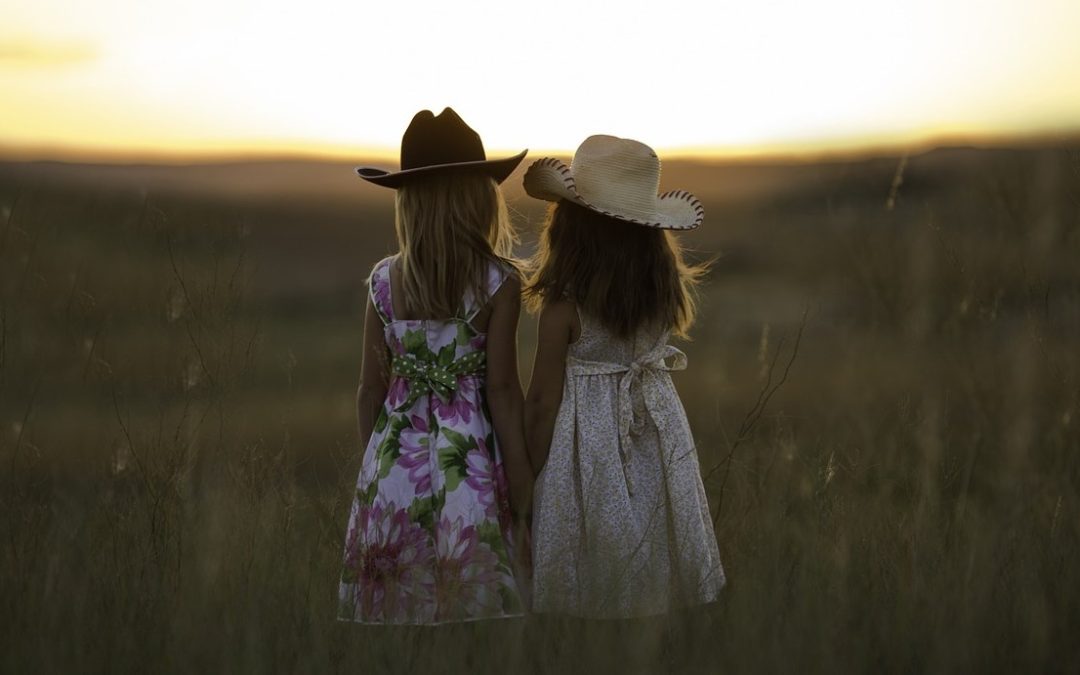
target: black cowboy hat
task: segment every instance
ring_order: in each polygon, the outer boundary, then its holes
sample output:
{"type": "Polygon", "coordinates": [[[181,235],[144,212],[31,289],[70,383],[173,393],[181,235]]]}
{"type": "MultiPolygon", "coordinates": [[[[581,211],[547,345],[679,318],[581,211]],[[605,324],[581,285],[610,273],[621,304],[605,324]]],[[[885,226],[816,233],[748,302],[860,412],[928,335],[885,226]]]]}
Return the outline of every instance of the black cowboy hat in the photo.
{"type": "Polygon", "coordinates": [[[447,107],[436,117],[429,109],[418,112],[411,121],[402,138],[400,154],[400,171],[392,172],[372,167],[357,167],[356,172],[361,178],[381,186],[395,188],[411,177],[452,169],[474,169],[488,175],[500,183],[509,176],[526,155],[527,150],[509,158],[494,160],[487,160],[482,142],[478,134],[461,119],[453,109],[447,107]]]}

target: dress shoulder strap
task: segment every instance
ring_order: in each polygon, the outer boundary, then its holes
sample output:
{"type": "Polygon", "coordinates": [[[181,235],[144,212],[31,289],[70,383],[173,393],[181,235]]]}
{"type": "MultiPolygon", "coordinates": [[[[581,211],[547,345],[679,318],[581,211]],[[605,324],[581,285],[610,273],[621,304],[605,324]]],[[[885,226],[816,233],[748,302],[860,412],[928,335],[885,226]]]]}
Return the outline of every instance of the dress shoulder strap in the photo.
{"type": "Polygon", "coordinates": [[[390,267],[393,255],[381,260],[375,264],[369,277],[368,283],[370,296],[375,309],[385,325],[393,320],[393,310],[391,298],[390,267]]]}
{"type": "Polygon", "coordinates": [[[511,266],[507,263],[493,261],[489,264],[485,281],[484,297],[483,301],[478,300],[475,293],[471,289],[467,291],[464,300],[464,320],[470,322],[481,311],[490,299],[499,289],[506,280],[513,272],[511,266]]]}

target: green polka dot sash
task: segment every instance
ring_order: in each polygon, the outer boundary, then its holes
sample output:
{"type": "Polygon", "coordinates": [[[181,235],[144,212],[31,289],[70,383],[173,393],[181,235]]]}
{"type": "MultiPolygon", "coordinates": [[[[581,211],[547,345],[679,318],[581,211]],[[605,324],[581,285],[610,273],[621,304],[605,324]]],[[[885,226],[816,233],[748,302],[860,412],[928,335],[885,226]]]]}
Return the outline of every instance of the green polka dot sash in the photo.
{"type": "Polygon", "coordinates": [[[445,402],[449,402],[457,389],[459,377],[483,372],[486,366],[486,354],[482,351],[474,351],[446,365],[441,364],[433,359],[422,359],[413,354],[397,355],[392,360],[392,373],[408,381],[409,385],[409,396],[395,411],[399,412],[409,409],[420,396],[432,392],[445,402]]]}

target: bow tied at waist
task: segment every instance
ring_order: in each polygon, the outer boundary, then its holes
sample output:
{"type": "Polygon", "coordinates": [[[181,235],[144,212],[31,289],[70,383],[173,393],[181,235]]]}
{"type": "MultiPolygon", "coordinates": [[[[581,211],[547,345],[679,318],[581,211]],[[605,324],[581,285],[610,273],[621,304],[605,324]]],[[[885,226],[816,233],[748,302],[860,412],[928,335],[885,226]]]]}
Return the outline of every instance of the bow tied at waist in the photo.
{"type": "Polygon", "coordinates": [[[394,412],[399,412],[409,409],[420,396],[430,392],[438,396],[444,403],[448,403],[458,389],[458,378],[483,372],[486,365],[486,354],[482,351],[473,351],[448,364],[442,364],[432,358],[420,358],[413,354],[397,355],[392,358],[391,371],[393,375],[403,378],[409,383],[409,394],[405,401],[394,412]]]}
{"type": "Polygon", "coordinates": [[[673,346],[664,344],[630,363],[615,363],[584,360],[569,358],[569,370],[572,375],[620,375],[617,400],[620,455],[628,491],[633,492],[628,466],[632,435],[639,435],[644,429],[648,415],[657,423],[653,409],[654,405],[647,392],[643,396],[644,410],[635,406],[633,392],[634,388],[663,373],[685,369],[687,364],[686,354],[673,346]]]}

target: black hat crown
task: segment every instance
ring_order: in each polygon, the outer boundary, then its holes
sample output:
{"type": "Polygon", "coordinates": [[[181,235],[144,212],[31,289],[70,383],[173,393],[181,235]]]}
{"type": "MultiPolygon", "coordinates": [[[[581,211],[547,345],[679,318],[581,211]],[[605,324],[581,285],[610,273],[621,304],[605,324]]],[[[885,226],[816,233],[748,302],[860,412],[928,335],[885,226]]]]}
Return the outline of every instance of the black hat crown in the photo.
{"type": "Polygon", "coordinates": [[[447,107],[437,116],[428,110],[423,110],[414,115],[402,138],[400,153],[400,171],[392,172],[373,167],[356,167],[358,175],[368,181],[382,186],[395,188],[414,177],[438,171],[459,170],[469,170],[478,171],[489,176],[500,183],[510,175],[527,153],[523,151],[517,155],[505,159],[488,160],[480,136],[451,108],[447,107]]]}
{"type": "Polygon", "coordinates": [[[437,116],[427,109],[416,114],[403,135],[401,144],[400,163],[402,170],[406,170],[464,162],[481,162],[486,160],[486,154],[480,136],[462,120],[460,116],[451,108],[447,107],[437,116]]]}

